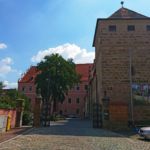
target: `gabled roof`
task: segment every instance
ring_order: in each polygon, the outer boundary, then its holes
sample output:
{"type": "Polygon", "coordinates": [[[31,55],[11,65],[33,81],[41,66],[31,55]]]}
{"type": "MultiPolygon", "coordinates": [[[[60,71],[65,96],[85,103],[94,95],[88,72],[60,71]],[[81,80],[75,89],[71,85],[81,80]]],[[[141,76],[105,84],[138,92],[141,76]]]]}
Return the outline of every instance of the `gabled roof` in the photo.
{"type": "Polygon", "coordinates": [[[136,12],[123,7],[121,8],[111,15],[108,19],[114,18],[118,18],[122,19],[131,18],[135,19],[136,18],[150,18],[148,17],[143,15],[136,12]]]}
{"type": "MultiPolygon", "coordinates": [[[[35,78],[39,72],[36,67],[37,66],[31,66],[28,70],[19,81],[19,82],[30,83],[32,82],[33,83],[35,79],[35,78]]],[[[88,81],[89,72],[89,68],[92,67],[93,64],[91,63],[87,64],[76,64],[76,68],[77,74],[78,72],[81,76],[82,74],[81,81],[88,81]]]]}
{"type": "Polygon", "coordinates": [[[31,66],[28,70],[19,81],[20,82],[29,83],[34,82],[35,78],[39,72],[36,67],[37,66],[31,66]]]}
{"type": "Polygon", "coordinates": [[[81,75],[81,81],[88,81],[89,73],[89,69],[92,68],[93,64],[91,63],[87,64],[76,64],[76,72],[81,75]]]}
{"type": "Polygon", "coordinates": [[[106,18],[98,18],[97,21],[94,35],[93,46],[95,46],[95,41],[96,35],[98,24],[99,21],[106,20],[133,20],[131,19],[136,20],[150,20],[150,17],[148,17],[136,12],[123,7],[121,8],[111,15],[110,17],[106,18]]]}

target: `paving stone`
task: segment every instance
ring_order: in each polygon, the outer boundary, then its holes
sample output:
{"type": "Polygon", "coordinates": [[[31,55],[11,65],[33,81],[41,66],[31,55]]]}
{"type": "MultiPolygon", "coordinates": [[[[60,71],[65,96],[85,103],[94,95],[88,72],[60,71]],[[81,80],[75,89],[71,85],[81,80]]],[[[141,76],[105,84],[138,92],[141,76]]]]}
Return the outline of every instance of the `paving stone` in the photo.
{"type": "Polygon", "coordinates": [[[0,144],[0,150],[150,150],[150,142],[135,140],[121,136],[118,134],[107,130],[99,129],[93,129],[91,125],[90,121],[81,120],[77,119],[72,119],[74,120],[68,120],[55,123],[52,123],[50,127],[42,128],[35,128],[28,133],[20,136],[14,139],[4,143],[0,144]]]}

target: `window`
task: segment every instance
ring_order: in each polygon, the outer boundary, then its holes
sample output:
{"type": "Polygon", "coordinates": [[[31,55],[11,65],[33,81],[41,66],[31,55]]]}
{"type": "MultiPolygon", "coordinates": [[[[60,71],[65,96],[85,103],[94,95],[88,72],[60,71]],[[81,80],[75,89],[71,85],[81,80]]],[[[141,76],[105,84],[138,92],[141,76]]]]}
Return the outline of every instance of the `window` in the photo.
{"type": "Polygon", "coordinates": [[[71,98],[69,98],[68,101],[68,103],[71,103],[71,98]]]}
{"type": "Polygon", "coordinates": [[[61,109],[59,113],[61,116],[63,113],[63,111],[61,109]]]}
{"type": "Polygon", "coordinates": [[[29,103],[31,106],[31,99],[29,97],[29,103]]]}
{"type": "Polygon", "coordinates": [[[133,25],[128,25],[128,29],[127,27],[128,31],[135,31],[135,26],[133,25]]]}
{"type": "Polygon", "coordinates": [[[80,103],[80,99],[78,97],[76,100],[76,103],[80,104],[78,103],[80,103]]]}
{"type": "Polygon", "coordinates": [[[32,91],[32,86],[30,86],[29,89],[29,91],[32,91]]]}
{"type": "Polygon", "coordinates": [[[25,87],[22,87],[22,91],[25,91],[25,87]]]}
{"type": "Polygon", "coordinates": [[[116,25],[110,25],[109,27],[109,31],[112,32],[116,32],[116,25]]]}
{"type": "Polygon", "coordinates": [[[77,109],[76,110],[76,114],[79,114],[79,111],[81,110],[77,109]]]}
{"type": "Polygon", "coordinates": [[[147,31],[150,31],[150,25],[147,25],[146,27],[147,31]]]}
{"type": "Polygon", "coordinates": [[[88,85],[86,85],[84,86],[85,90],[88,90],[88,85]]]}
{"type": "Polygon", "coordinates": [[[77,85],[76,90],[80,90],[80,87],[78,86],[77,85]]]}

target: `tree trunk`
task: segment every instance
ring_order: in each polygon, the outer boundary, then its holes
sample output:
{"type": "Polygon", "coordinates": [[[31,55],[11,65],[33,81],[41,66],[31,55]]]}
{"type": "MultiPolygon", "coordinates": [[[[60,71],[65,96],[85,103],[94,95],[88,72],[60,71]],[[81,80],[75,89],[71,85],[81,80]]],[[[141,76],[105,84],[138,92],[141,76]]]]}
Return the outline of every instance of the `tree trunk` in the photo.
{"type": "Polygon", "coordinates": [[[50,126],[50,107],[51,109],[50,105],[51,106],[49,101],[47,100],[45,100],[43,104],[42,115],[42,125],[46,127],[46,126],[50,126]]]}

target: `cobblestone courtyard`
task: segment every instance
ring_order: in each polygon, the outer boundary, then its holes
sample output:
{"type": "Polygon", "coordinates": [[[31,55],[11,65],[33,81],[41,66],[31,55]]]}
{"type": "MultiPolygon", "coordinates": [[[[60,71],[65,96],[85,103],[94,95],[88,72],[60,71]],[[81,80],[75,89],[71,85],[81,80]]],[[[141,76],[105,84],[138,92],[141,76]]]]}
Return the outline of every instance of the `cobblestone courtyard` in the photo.
{"type": "Polygon", "coordinates": [[[120,135],[106,130],[100,129],[94,129],[91,127],[91,123],[88,121],[82,121],[78,119],[70,119],[68,120],[50,124],[52,125],[50,127],[34,129],[30,130],[30,132],[26,133],[6,142],[0,144],[0,150],[150,150],[150,143],[148,140],[147,142],[140,140],[135,140],[131,139],[121,136],[120,135]]]}

